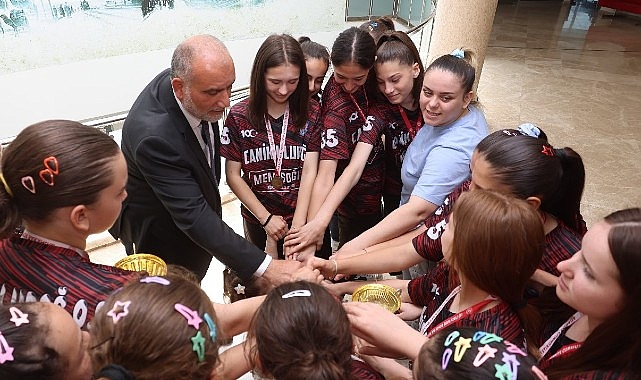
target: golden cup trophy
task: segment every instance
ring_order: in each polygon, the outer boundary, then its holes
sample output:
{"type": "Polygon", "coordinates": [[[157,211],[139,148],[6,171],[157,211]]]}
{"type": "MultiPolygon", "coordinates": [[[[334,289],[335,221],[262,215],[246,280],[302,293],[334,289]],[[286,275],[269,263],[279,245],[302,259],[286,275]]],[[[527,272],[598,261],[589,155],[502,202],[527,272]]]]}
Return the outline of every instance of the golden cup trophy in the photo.
{"type": "Polygon", "coordinates": [[[366,284],[356,289],[352,295],[352,302],[370,302],[378,304],[382,306],[393,313],[395,313],[401,308],[401,289],[397,290],[387,285],[381,284],[366,284]]]}
{"type": "Polygon", "coordinates": [[[130,255],[118,261],[114,266],[120,269],[135,271],[146,271],[151,276],[163,276],[167,274],[167,265],[160,257],[150,254],[139,253],[130,255]]]}

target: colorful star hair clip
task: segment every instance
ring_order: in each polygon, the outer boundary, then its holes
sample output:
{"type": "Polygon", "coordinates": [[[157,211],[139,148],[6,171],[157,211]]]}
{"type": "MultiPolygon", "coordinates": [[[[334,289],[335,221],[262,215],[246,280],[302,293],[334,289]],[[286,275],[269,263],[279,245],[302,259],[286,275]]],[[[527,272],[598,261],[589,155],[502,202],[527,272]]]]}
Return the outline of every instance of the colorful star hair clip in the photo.
{"type": "Polygon", "coordinates": [[[23,313],[23,312],[16,307],[10,307],[9,311],[11,315],[10,321],[14,323],[17,328],[23,324],[27,324],[30,322],[28,318],[28,314],[23,313]]]}
{"type": "Polygon", "coordinates": [[[204,313],[204,319],[207,324],[210,331],[210,337],[212,341],[216,341],[216,328],[215,324],[212,319],[208,313],[204,313]]]}
{"type": "Polygon", "coordinates": [[[192,350],[196,353],[199,362],[203,362],[205,357],[205,340],[202,335],[201,330],[200,332],[199,330],[195,336],[191,338],[192,344],[192,350]]]}
{"type": "Polygon", "coordinates": [[[239,283],[234,288],[234,289],[238,295],[243,294],[245,294],[245,286],[239,283]]]}
{"type": "Polygon", "coordinates": [[[127,301],[123,302],[119,301],[116,301],[113,306],[111,310],[106,314],[111,317],[112,317],[113,321],[114,325],[115,324],[122,318],[126,316],[129,312],[128,308],[131,303],[131,301],[127,301]]]}
{"type": "Polygon", "coordinates": [[[14,348],[10,346],[9,345],[2,333],[0,331],[0,364],[3,364],[8,361],[13,361],[14,359],[13,354],[14,348]]]}
{"type": "Polygon", "coordinates": [[[199,316],[197,312],[182,304],[176,302],[175,308],[181,315],[187,319],[187,324],[192,326],[198,330],[202,320],[199,316]]]}

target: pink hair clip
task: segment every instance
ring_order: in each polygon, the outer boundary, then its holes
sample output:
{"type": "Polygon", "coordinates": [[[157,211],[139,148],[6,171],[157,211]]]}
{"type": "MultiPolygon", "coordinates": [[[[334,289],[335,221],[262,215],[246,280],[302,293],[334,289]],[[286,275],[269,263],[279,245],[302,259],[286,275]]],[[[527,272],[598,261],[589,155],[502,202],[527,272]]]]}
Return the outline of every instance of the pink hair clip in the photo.
{"type": "Polygon", "coordinates": [[[176,302],[175,309],[182,315],[187,319],[187,324],[192,326],[198,330],[199,326],[202,321],[197,312],[182,304],[176,302]]]}
{"type": "Polygon", "coordinates": [[[129,311],[128,308],[131,303],[131,301],[127,301],[123,302],[117,300],[114,304],[112,309],[108,312],[107,311],[107,315],[112,317],[113,321],[114,325],[115,324],[122,318],[127,315],[128,315],[129,311]]]}
{"type": "Polygon", "coordinates": [[[36,192],[35,185],[33,178],[34,177],[28,176],[24,176],[26,177],[22,177],[21,182],[24,188],[26,189],[33,194],[37,193],[36,192]]]}
{"type": "Polygon", "coordinates": [[[485,344],[484,346],[478,348],[478,353],[473,362],[474,367],[479,367],[489,359],[494,358],[496,353],[498,350],[489,346],[489,345],[485,344]]]}
{"type": "Polygon", "coordinates": [[[14,348],[10,346],[9,345],[2,333],[0,331],[0,364],[3,364],[8,361],[13,361],[14,359],[13,354],[14,348]]]}
{"type": "Polygon", "coordinates": [[[23,324],[27,324],[30,322],[28,318],[28,314],[23,313],[23,312],[16,307],[10,307],[9,311],[11,315],[10,321],[14,323],[17,328],[23,324]]]}
{"type": "Polygon", "coordinates": [[[166,285],[164,286],[170,285],[170,281],[165,278],[157,276],[149,276],[141,279],[140,280],[141,283],[156,283],[162,285],[166,285]]]}

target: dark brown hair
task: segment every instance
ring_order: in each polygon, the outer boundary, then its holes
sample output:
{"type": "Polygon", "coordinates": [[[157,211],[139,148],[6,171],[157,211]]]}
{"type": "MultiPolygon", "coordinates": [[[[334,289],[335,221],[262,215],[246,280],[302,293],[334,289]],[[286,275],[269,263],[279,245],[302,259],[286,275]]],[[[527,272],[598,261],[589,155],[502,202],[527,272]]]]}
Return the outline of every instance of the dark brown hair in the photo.
{"type": "Polygon", "coordinates": [[[300,43],[305,59],[309,59],[309,58],[322,60],[329,67],[330,60],[329,53],[326,47],[319,43],[311,40],[308,36],[302,36],[298,38],[298,42],[300,43]]]}
{"type": "Polygon", "coordinates": [[[517,373],[510,378],[522,380],[537,379],[533,374],[532,367],[536,365],[536,359],[531,356],[524,356],[508,351],[508,342],[493,334],[491,339],[487,342],[483,340],[487,333],[468,327],[451,327],[438,332],[427,341],[422,347],[415,362],[414,379],[419,380],[447,380],[470,379],[496,379],[497,370],[496,366],[503,366],[504,355],[510,355],[517,364],[517,373]],[[462,339],[466,339],[469,345],[467,350],[458,361],[451,356],[444,371],[443,367],[443,358],[448,346],[452,347],[453,339],[462,339]],[[493,349],[497,350],[494,354],[481,364],[477,365],[476,360],[480,348],[486,345],[493,349]]]}
{"type": "Polygon", "coordinates": [[[57,351],[47,345],[47,337],[49,329],[43,304],[37,302],[0,305],[0,332],[7,342],[9,346],[13,348],[13,360],[0,364],[0,378],[4,380],[64,380],[66,364],[57,351]],[[8,310],[12,307],[16,307],[22,312],[28,315],[29,323],[18,326],[11,320],[12,316],[8,310]]]}
{"type": "Polygon", "coordinates": [[[407,34],[401,31],[387,32],[378,39],[378,48],[376,54],[376,65],[380,64],[397,61],[402,64],[412,66],[416,63],[419,67],[419,74],[417,78],[414,78],[412,91],[411,93],[413,97],[415,106],[418,105],[425,71],[420,55],[414,43],[407,34]]]}
{"type": "Polygon", "coordinates": [[[545,237],[542,223],[537,213],[526,201],[493,191],[485,190],[477,190],[462,194],[453,207],[454,223],[454,238],[452,243],[450,265],[471,282],[481,289],[499,298],[511,306],[518,315],[524,328],[530,350],[536,353],[536,348],[533,344],[538,337],[541,321],[535,308],[524,303],[523,297],[526,285],[540,263],[545,247],[545,237]]]}
{"type": "Polygon", "coordinates": [[[373,38],[366,32],[356,27],[352,27],[340,33],[334,42],[331,51],[331,60],[334,67],[349,63],[353,63],[357,64],[363,68],[369,70],[374,65],[376,50],[376,45],[373,38]]]}
{"type": "Polygon", "coordinates": [[[208,379],[218,360],[218,337],[222,334],[216,331],[214,340],[210,339],[210,330],[203,314],[207,313],[216,324],[214,306],[204,292],[193,282],[184,278],[170,275],[163,278],[169,281],[168,286],[153,282],[133,281],[110,296],[91,322],[89,330],[92,338],[92,347],[90,351],[95,371],[109,364],[119,365],[127,369],[138,380],[208,379]],[[196,312],[202,320],[197,329],[187,323],[187,319],[175,309],[176,304],[181,304],[196,312]],[[129,302],[128,313],[116,322],[107,313],[113,309],[116,302],[129,302]],[[199,362],[198,355],[192,349],[192,340],[199,332],[204,339],[204,360],[199,362]]]}
{"type": "Polygon", "coordinates": [[[310,380],[342,380],[351,378],[351,359],[352,339],[349,321],[345,311],[339,301],[320,285],[303,281],[282,284],[271,291],[253,318],[248,339],[256,339],[252,354],[258,368],[266,375],[274,379],[283,380],[305,379],[310,380]],[[301,292],[308,292],[309,296],[299,296],[287,297],[288,293],[301,292]]]}
{"type": "Polygon", "coordinates": [[[628,376],[624,378],[637,379],[641,377],[641,363],[638,359],[641,355],[641,290],[641,208],[632,208],[614,212],[604,218],[605,222],[611,226],[608,235],[608,246],[619,273],[619,282],[624,294],[624,300],[622,309],[596,327],[575,353],[568,357],[552,362],[547,371],[550,379],[555,379],[579,372],[598,370],[604,370],[625,371],[628,376]]]}
{"type": "Polygon", "coordinates": [[[367,21],[360,25],[358,28],[367,32],[372,36],[376,43],[378,43],[381,36],[385,33],[389,31],[395,31],[395,25],[392,19],[388,16],[381,16],[375,19],[367,21]]]}
{"type": "Polygon", "coordinates": [[[446,54],[439,57],[430,64],[426,70],[426,73],[434,69],[452,73],[461,80],[461,84],[465,95],[471,91],[472,91],[475,80],[475,76],[476,72],[475,67],[475,54],[470,50],[463,50],[464,54],[464,59],[450,54],[446,54]]]}
{"type": "Polygon", "coordinates": [[[4,186],[0,187],[0,237],[7,237],[24,219],[29,220],[48,221],[54,210],[64,207],[84,204],[89,205],[97,201],[100,191],[108,187],[113,181],[113,173],[109,166],[121,150],[112,138],[99,130],[70,120],[49,120],[34,124],[24,129],[7,148],[3,150],[0,169],[12,195],[7,192],[4,186]],[[40,172],[45,169],[43,161],[48,157],[55,157],[58,163],[59,173],[53,177],[54,185],[50,186],[40,178],[40,172]],[[30,192],[22,183],[24,177],[30,177],[33,181],[35,193],[30,192]]]}
{"type": "Polygon", "coordinates": [[[570,148],[554,149],[543,136],[546,135],[540,130],[540,138],[528,136],[514,129],[506,129],[494,132],[486,137],[477,145],[476,150],[492,168],[493,178],[510,188],[515,196],[522,199],[534,196],[541,200],[540,209],[553,215],[558,218],[569,227],[582,235],[585,233],[585,225],[580,213],[580,204],[585,182],[585,169],[580,155],[570,148]]]}
{"type": "Polygon", "coordinates": [[[251,73],[250,82],[250,92],[248,104],[248,117],[253,126],[265,128],[264,118],[267,114],[267,92],[265,82],[265,75],[268,69],[286,64],[290,64],[299,68],[299,79],[296,89],[289,97],[289,110],[293,124],[298,128],[303,128],[307,120],[308,94],[307,73],[305,59],[301,46],[292,36],[285,34],[268,36],[259,48],[256,54],[251,73]]]}

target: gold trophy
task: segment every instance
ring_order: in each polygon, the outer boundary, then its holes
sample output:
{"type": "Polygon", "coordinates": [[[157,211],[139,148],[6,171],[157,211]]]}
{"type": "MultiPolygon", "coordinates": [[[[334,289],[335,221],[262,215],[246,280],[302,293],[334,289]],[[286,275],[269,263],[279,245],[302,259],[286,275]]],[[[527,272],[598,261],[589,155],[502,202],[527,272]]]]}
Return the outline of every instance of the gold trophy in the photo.
{"type": "Polygon", "coordinates": [[[141,271],[146,271],[151,276],[163,276],[167,274],[167,265],[160,257],[150,254],[139,253],[130,255],[118,261],[114,266],[121,269],[140,272],[141,271]]]}
{"type": "Polygon", "coordinates": [[[370,302],[378,304],[382,306],[393,313],[395,313],[401,308],[401,289],[397,290],[387,285],[375,283],[377,284],[366,284],[356,289],[352,295],[352,302],[370,302]]]}

